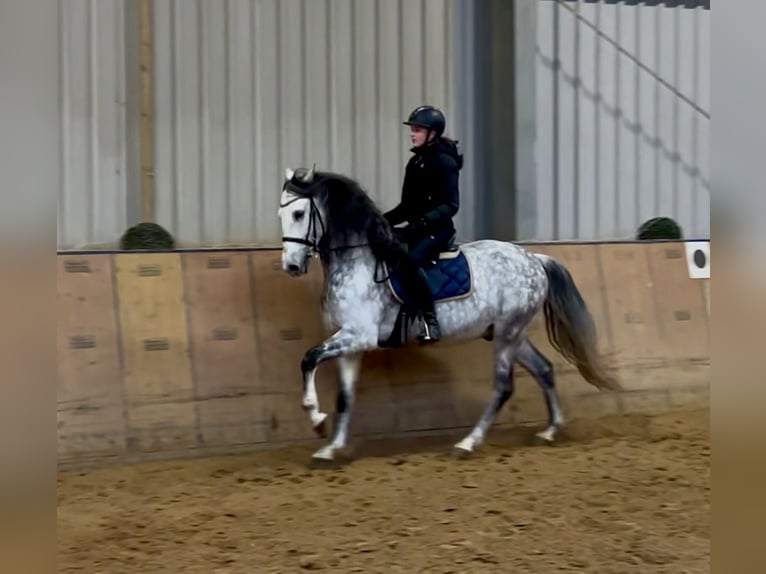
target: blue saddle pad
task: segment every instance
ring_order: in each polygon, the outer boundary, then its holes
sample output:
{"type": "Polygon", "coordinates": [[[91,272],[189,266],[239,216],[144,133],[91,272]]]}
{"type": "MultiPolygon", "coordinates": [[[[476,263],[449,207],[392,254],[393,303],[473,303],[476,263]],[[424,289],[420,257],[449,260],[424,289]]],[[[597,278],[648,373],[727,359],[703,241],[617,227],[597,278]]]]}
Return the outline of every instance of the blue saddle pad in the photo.
{"type": "MultiPolygon", "coordinates": [[[[472,290],[472,279],[470,266],[463,252],[442,254],[443,258],[438,259],[436,264],[425,268],[431,292],[435,301],[453,300],[468,297],[472,290]]],[[[393,293],[400,302],[404,301],[406,297],[404,287],[397,275],[392,275],[388,281],[393,293]]]]}

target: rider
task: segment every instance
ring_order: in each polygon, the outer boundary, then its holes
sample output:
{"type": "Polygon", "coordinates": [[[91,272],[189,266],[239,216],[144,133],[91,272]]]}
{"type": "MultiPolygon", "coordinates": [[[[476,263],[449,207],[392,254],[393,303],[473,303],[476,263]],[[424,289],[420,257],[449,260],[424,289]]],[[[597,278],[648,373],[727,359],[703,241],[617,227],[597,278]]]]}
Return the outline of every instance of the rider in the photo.
{"type": "Polygon", "coordinates": [[[453,219],[459,208],[459,172],[463,165],[463,157],[455,141],[443,136],[446,125],[445,115],[436,107],[425,105],[416,108],[403,124],[410,126],[410,136],[413,155],[406,165],[400,204],[384,215],[392,226],[405,222],[409,224],[399,233],[408,249],[405,261],[408,268],[404,270],[413,285],[415,299],[423,318],[423,329],[420,339],[424,342],[437,342],[441,337],[440,328],[435,311],[434,303],[423,264],[446,247],[455,234],[453,219]]]}

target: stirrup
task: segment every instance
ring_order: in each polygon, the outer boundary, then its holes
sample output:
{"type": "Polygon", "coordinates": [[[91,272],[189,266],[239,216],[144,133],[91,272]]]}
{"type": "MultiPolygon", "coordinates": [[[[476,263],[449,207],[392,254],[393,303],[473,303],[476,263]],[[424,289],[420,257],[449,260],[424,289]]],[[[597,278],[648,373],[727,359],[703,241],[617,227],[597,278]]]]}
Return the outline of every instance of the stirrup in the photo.
{"type": "Polygon", "coordinates": [[[431,327],[428,322],[424,315],[420,315],[420,319],[422,323],[423,332],[419,336],[418,338],[421,344],[425,344],[438,342],[440,339],[435,338],[432,336],[431,327]]]}
{"type": "Polygon", "coordinates": [[[430,328],[426,320],[421,318],[422,323],[422,327],[424,332],[419,336],[419,340],[423,342],[429,342],[435,340],[431,336],[430,328]]]}

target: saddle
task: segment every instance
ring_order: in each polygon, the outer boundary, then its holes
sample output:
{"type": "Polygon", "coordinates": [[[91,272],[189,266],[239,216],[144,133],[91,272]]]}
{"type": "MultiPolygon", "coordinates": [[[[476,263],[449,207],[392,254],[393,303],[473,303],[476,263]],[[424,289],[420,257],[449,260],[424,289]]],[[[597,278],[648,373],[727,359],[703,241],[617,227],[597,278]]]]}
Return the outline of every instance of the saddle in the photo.
{"type": "Polygon", "coordinates": [[[436,257],[430,259],[424,267],[429,268],[435,266],[440,260],[456,258],[461,254],[460,250],[460,246],[456,244],[456,234],[455,232],[446,243],[445,247],[439,251],[436,257]]]}
{"type": "MultiPolygon", "coordinates": [[[[472,274],[469,261],[456,242],[456,238],[454,234],[444,247],[428,261],[423,266],[434,302],[444,302],[465,299],[473,293],[472,274]]],[[[404,309],[408,298],[404,283],[400,281],[397,274],[389,269],[387,283],[395,299],[401,304],[402,308],[390,337],[382,346],[397,347],[406,343],[406,326],[412,318],[408,317],[404,309]]]]}

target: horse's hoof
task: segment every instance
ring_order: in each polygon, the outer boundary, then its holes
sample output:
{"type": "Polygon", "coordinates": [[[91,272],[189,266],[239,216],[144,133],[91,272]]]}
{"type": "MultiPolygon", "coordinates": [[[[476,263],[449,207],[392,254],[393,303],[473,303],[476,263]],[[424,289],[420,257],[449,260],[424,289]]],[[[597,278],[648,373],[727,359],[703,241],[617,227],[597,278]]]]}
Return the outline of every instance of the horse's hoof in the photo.
{"type": "Polygon", "coordinates": [[[319,422],[314,425],[314,431],[319,438],[327,438],[328,434],[327,427],[327,415],[324,415],[319,422]]]}
{"type": "Polygon", "coordinates": [[[555,443],[555,429],[548,428],[535,434],[534,439],[536,444],[541,445],[551,445],[555,443]]]}
{"type": "Polygon", "coordinates": [[[311,467],[315,469],[332,469],[337,468],[342,464],[342,460],[338,459],[336,451],[330,446],[326,446],[314,453],[311,460],[311,467]]]}
{"type": "Polygon", "coordinates": [[[452,447],[452,457],[460,460],[465,459],[471,456],[472,451],[456,446],[452,447]]]}

